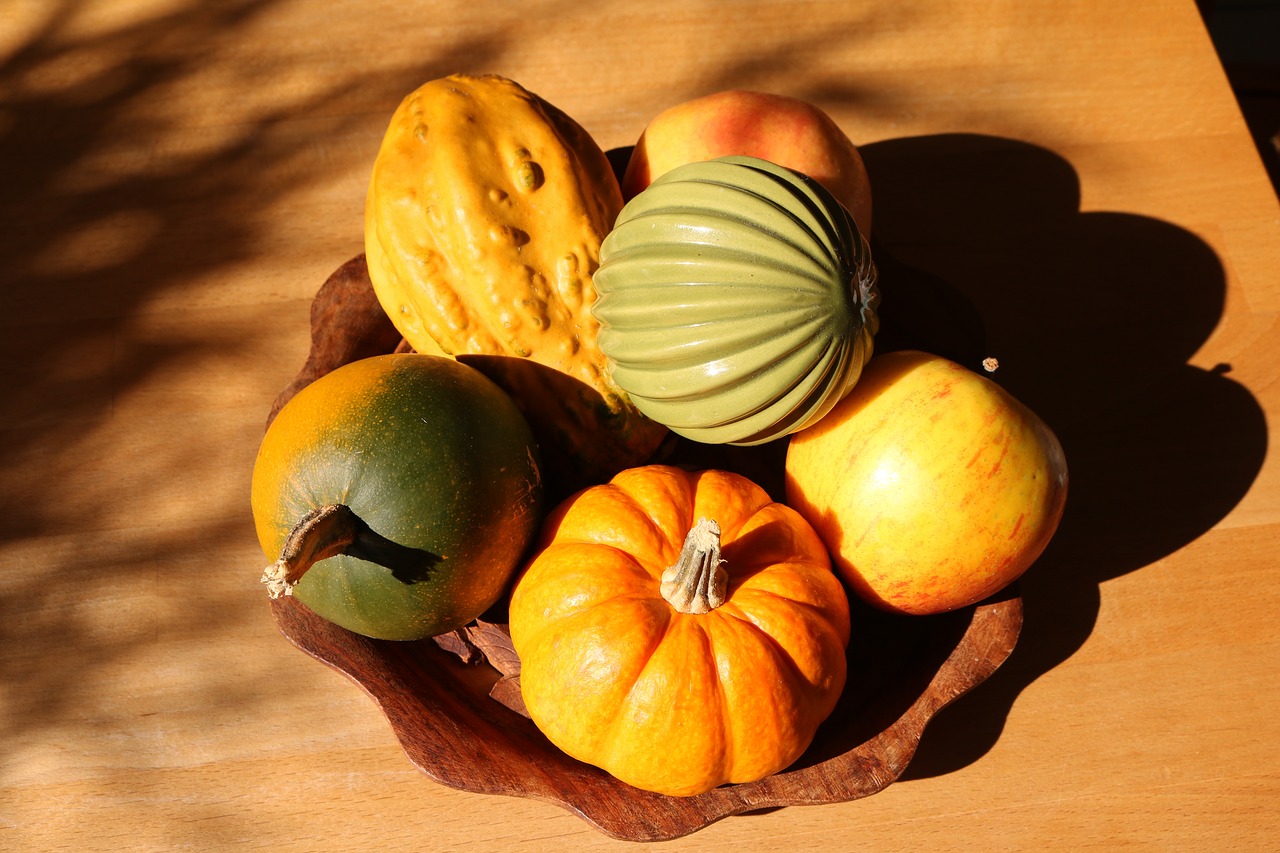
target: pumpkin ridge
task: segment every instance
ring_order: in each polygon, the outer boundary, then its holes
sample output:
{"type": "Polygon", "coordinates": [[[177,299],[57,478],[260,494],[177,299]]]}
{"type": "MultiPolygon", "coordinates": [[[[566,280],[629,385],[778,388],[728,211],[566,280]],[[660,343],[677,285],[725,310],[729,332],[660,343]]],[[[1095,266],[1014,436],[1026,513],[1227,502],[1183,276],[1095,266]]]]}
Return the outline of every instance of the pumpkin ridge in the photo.
{"type": "MultiPolygon", "coordinates": [[[[649,505],[649,501],[622,485],[616,480],[606,485],[615,496],[624,496],[626,500],[644,519],[656,541],[661,543],[663,554],[657,563],[650,565],[642,565],[644,569],[660,582],[663,571],[674,561],[682,546],[685,534],[696,522],[693,516],[693,505],[690,501],[688,517],[680,519],[685,528],[680,532],[678,540],[673,537],[658,514],[649,505]]],[[[682,488],[692,492],[698,475],[673,466],[662,466],[677,474],[679,479],[683,479],[682,488]]],[[[663,495],[664,499],[669,499],[670,495],[663,495]]],[[[636,560],[638,565],[644,561],[636,560]]]]}
{"type": "MultiPolygon", "coordinates": [[[[630,707],[631,697],[650,665],[655,652],[670,628],[669,612],[655,607],[651,612],[665,616],[661,630],[645,631],[642,636],[645,642],[644,651],[632,653],[643,658],[641,665],[635,668],[634,678],[624,691],[616,690],[611,692],[622,697],[604,726],[590,731],[571,727],[566,734],[568,741],[559,736],[552,738],[557,746],[580,760],[587,760],[581,754],[584,744],[592,754],[601,748],[600,744],[615,743],[626,739],[617,737],[617,730],[624,722],[630,707]]],[[[625,608],[631,601],[620,596],[593,602],[587,606],[541,624],[533,632],[520,635],[517,653],[529,659],[545,659],[554,649],[557,635],[571,635],[580,628],[576,623],[585,623],[588,627],[599,624],[601,608],[625,608]]],[[[556,670],[552,670],[553,677],[548,680],[562,691],[566,686],[562,679],[554,677],[556,670]]],[[[535,703],[527,707],[537,723],[539,717],[540,705],[535,703]]],[[[590,710],[602,709],[596,701],[586,703],[590,710]]],[[[653,604],[653,598],[636,597],[643,604],[653,604]]],[[[555,731],[547,731],[549,737],[555,731]]],[[[539,672],[547,673],[545,667],[539,672]]]]}
{"type": "Polygon", "coordinates": [[[545,526],[545,535],[541,548],[546,549],[567,545],[607,547],[615,550],[636,563],[647,576],[653,573],[653,568],[634,554],[604,536],[613,532],[618,512],[626,513],[628,519],[645,524],[650,532],[665,545],[667,538],[644,501],[615,481],[590,487],[578,494],[579,501],[561,511],[553,511],[545,526]],[[595,519],[602,515],[615,519],[612,525],[600,525],[595,519]]]}
{"type": "MultiPolygon", "coordinates": [[[[721,528],[722,550],[728,548],[741,537],[743,529],[765,509],[776,502],[765,490],[743,475],[727,471],[708,469],[696,472],[686,472],[691,479],[691,488],[700,493],[710,488],[733,495],[747,493],[751,500],[738,504],[730,503],[722,498],[716,501],[708,501],[695,507],[695,513],[716,518],[721,528]]],[[[733,572],[731,567],[729,573],[732,579],[733,572]]]]}
{"type": "MultiPolygon", "coordinates": [[[[790,691],[798,706],[809,712],[816,708],[821,709],[821,717],[827,716],[837,697],[828,698],[821,684],[815,684],[803,671],[787,648],[774,637],[750,619],[725,609],[724,604],[718,609],[723,630],[734,632],[733,642],[738,646],[738,658],[748,636],[760,653],[750,655],[757,679],[768,680],[768,674],[762,674],[759,670],[772,670],[780,680],[800,689],[790,691]]],[[[721,698],[725,732],[724,749],[727,754],[733,754],[736,758],[728,766],[735,766],[737,754],[729,719],[732,715],[723,711],[729,707],[729,698],[722,681],[717,677],[717,688],[721,698]]],[[[797,738],[785,758],[778,762],[780,770],[793,763],[807,746],[812,738],[797,738]]],[[[740,781],[730,777],[726,769],[725,778],[732,782],[740,781]]]]}
{"type": "MultiPolygon", "coordinates": [[[[738,606],[721,614],[721,619],[732,620],[744,629],[760,643],[761,647],[768,650],[770,659],[774,662],[778,672],[789,676],[794,683],[805,685],[809,689],[803,695],[806,705],[812,701],[809,691],[819,688],[802,669],[786,646],[754,620],[748,611],[738,606]]],[[[819,615],[825,615],[820,609],[814,608],[800,602],[790,602],[819,615]]],[[[813,620],[825,628],[824,619],[813,620]]],[[[791,601],[783,597],[778,597],[784,601],[791,601]]],[[[817,641],[821,646],[821,638],[817,641]]]]}
{"type": "MultiPolygon", "coordinates": [[[[787,596],[768,589],[752,586],[749,590],[750,595],[766,596],[790,608],[805,611],[814,618],[812,622],[820,626],[824,631],[831,630],[831,637],[841,645],[847,647],[848,640],[830,625],[833,615],[830,611],[813,602],[787,596]]],[[[764,633],[776,642],[776,638],[764,631],[760,624],[751,614],[750,608],[744,606],[739,602],[734,602],[735,607],[725,612],[723,617],[743,620],[764,633]]],[[[733,601],[732,595],[726,604],[733,601]]]]}
{"type": "MultiPolygon", "coordinates": [[[[733,769],[736,764],[736,753],[732,710],[719,669],[719,657],[714,631],[714,623],[706,619],[696,625],[706,644],[705,664],[710,670],[709,677],[714,687],[717,704],[716,718],[720,721],[722,750],[718,777],[733,782],[733,769]]],[[[702,616],[719,620],[724,618],[713,611],[702,616]]]]}
{"type": "Polygon", "coordinates": [[[622,754],[631,748],[626,739],[617,736],[618,729],[628,717],[632,709],[633,697],[653,663],[656,652],[661,645],[666,642],[676,628],[677,617],[682,616],[668,605],[669,618],[664,621],[661,631],[655,631],[650,634],[651,641],[645,651],[643,664],[636,670],[635,676],[627,687],[626,692],[608,726],[606,742],[614,744],[605,754],[607,760],[600,763],[607,770],[615,765],[622,754]]]}
{"type": "Polygon", "coordinates": [[[627,588],[627,584],[617,584],[622,588],[581,602],[557,612],[547,621],[538,623],[538,630],[521,639],[530,644],[538,642],[548,630],[555,634],[564,627],[562,623],[596,607],[610,606],[617,602],[645,602],[653,596],[646,591],[653,579],[652,570],[625,549],[607,543],[576,539],[567,539],[551,543],[543,549],[521,577],[521,584],[527,577],[535,584],[554,584],[558,588],[571,583],[573,576],[582,574],[580,570],[563,567],[564,551],[576,551],[581,553],[580,560],[584,560],[596,548],[603,548],[621,557],[619,562],[608,564],[613,572],[625,568],[631,576],[625,580],[635,583],[637,588],[627,588]]]}

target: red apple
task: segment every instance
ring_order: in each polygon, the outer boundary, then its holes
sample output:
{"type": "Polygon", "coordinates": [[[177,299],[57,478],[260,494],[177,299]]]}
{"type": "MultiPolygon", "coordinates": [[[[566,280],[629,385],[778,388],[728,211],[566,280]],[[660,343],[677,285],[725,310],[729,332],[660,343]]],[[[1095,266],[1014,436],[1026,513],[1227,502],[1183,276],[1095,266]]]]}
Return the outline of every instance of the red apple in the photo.
{"type": "Polygon", "coordinates": [[[1067,493],[1067,470],[1062,448],[1051,430],[1039,417],[992,380],[938,356],[917,352],[896,352],[873,357],[851,393],[817,424],[792,436],[786,458],[786,499],[818,532],[831,553],[834,566],[860,597],[888,611],[923,615],[956,609],[994,594],[1020,576],[1041,554],[1059,525],[1067,493]]]}
{"type": "Polygon", "coordinates": [[[863,161],[855,145],[827,114],[814,105],[793,97],[743,90],[727,90],[690,100],[662,111],[648,124],[634,148],[622,182],[624,199],[632,198],[662,174],[680,165],[727,156],[754,156],[800,172],[818,181],[846,207],[865,236],[871,233],[871,191],[863,161]]]}

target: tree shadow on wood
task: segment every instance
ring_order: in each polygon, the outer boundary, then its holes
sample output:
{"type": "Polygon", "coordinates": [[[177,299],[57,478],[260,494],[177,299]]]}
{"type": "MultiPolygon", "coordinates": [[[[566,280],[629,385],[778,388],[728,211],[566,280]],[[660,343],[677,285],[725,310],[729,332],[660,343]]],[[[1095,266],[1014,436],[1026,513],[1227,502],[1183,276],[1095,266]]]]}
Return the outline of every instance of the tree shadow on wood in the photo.
{"type": "MultiPolygon", "coordinates": [[[[161,387],[164,372],[247,356],[253,341],[227,340],[225,304],[215,299],[206,315],[182,306],[189,322],[180,335],[163,337],[165,295],[262,257],[264,211],[286,210],[318,185],[365,167],[359,147],[323,144],[366,135],[376,152],[376,135],[400,98],[425,80],[468,67],[496,65],[520,34],[497,28],[482,30],[401,68],[372,70],[358,63],[308,76],[308,85],[275,91],[263,78],[300,71],[307,54],[242,57],[245,32],[278,20],[283,4],[272,0],[173,3],[86,26],[83,2],[55,0],[16,18],[27,27],[0,54],[0,294],[4,307],[0,340],[0,379],[5,389],[0,466],[8,492],[0,535],[15,564],[38,542],[59,544],[38,554],[38,566],[10,565],[0,603],[0,645],[59,651],[55,667],[49,654],[13,654],[0,661],[0,683],[13,687],[7,714],[0,718],[0,760],[75,716],[105,722],[119,711],[82,706],[85,684],[112,662],[136,656],[149,617],[154,636],[176,636],[187,650],[245,616],[245,608],[207,590],[199,596],[199,615],[156,612],[111,632],[80,604],[86,587],[118,589],[122,597],[169,572],[206,573],[209,565],[187,558],[195,543],[243,540],[252,527],[198,480],[212,467],[250,464],[225,445],[162,433],[136,437],[124,480],[93,475],[104,432],[120,423],[116,408],[154,405],[159,426],[208,413],[203,400],[185,400],[161,387]],[[149,505],[183,482],[192,506],[180,523],[125,515],[119,507],[149,505]],[[223,108],[214,116],[195,112],[213,103],[223,108]],[[217,104],[219,86],[235,101],[217,104]]],[[[212,677],[191,704],[251,713],[251,704],[270,691],[225,669],[212,677]]],[[[263,284],[263,302],[288,300],[290,283],[263,284]]],[[[315,283],[301,280],[297,296],[311,296],[315,283]]],[[[130,761],[165,761],[142,753],[130,761]]],[[[362,238],[357,217],[350,234],[362,238]]]]}
{"type": "MultiPolygon", "coordinates": [[[[862,147],[875,193],[875,237],[894,275],[937,277],[970,301],[981,318],[987,353],[1001,365],[992,377],[1037,411],[1057,433],[1067,453],[1072,486],[1058,536],[1021,582],[1026,618],[1019,645],[1001,671],[933,721],[904,779],[949,773],[976,760],[996,742],[1012,704],[1025,687],[1081,648],[1098,619],[1101,583],[1150,565],[1205,534],[1240,501],[1257,475],[1268,447],[1265,415],[1249,391],[1229,378],[1230,364],[1207,371],[1187,363],[1219,323],[1225,302],[1225,275],[1216,254],[1196,236],[1164,221],[1117,212],[1081,212],[1078,176],[1066,160],[1047,150],[1013,139],[955,134],[889,140],[862,147]]],[[[887,276],[884,297],[887,306],[893,298],[892,276],[887,276]]]]}

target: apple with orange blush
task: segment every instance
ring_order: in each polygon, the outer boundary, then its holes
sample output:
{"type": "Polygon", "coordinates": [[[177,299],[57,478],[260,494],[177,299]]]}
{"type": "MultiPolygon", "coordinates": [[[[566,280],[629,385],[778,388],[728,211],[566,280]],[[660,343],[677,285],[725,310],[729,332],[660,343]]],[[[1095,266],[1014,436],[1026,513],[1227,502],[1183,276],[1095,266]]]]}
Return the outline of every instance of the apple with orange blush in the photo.
{"type": "Polygon", "coordinates": [[[863,161],[855,145],[829,115],[816,106],[795,97],[737,89],[706,95],[667,108],[650,121],[633,149],[622,180],[623,198],[629,200],[661,175],[678,166],[725,156],[754,156],[811,177],[830,191],[850,212],[863,235],[871,234],[871,191],[863,161]]]}
{"type": "Polygon", "coordinates": [[[993,380],[937,355],[902,350],[872,357],[850,394],[818,423],[791,436],[785,464],[787,502],[811,523],[830,550],[834,567],[858,596],[885,611],[923,616],[952,610],[983,600],[1012,583],[1041,555],[1059,525],[1067,495],[1068,472],[1061,444],[1043,420],[993,380]]]}

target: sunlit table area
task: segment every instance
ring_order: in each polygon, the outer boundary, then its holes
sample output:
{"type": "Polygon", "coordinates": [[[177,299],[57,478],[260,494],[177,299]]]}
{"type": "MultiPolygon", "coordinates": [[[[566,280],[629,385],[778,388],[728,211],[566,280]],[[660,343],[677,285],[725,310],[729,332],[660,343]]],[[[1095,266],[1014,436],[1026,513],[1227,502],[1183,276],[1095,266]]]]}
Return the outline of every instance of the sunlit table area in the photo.
{"type": "Polygon", "coordinates": [[[1274,850],[1280,839],[1280,468],[1270,441],[1280,405],[1280,206],[1197,8],[1191,0],[1140,3],[766,0],[629,3],[255,0],[15,0],[0,5],[0,538],[0,849],[11,851],[380,851],[697,849],[707,851],[1274,850]],[[249,497],[252,469],[274,402],[308,361],[315,295],[335,271],[365,251],[365,201],[374,159],[398,103],[425,82],[458,72],[507,76],[569,115],[607,152],[625,152],[661,110],[702,95],[735,88],[793,96],[823,109],[860,149],[872,190],[871,244],[886,284],[905,274],[961,295],[980,317],[995,379],[1053,427],[1070,465],[1070,490],[1058,534],[1016,586],[1023,621],[1008,659],[930,719],[903,773],[866,797],[738,809],[683,831],[629,838],[548,797],[460,785],[424,772],[368,688],[291,643],[265,590],[249,497]]]}

